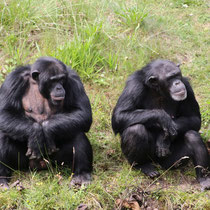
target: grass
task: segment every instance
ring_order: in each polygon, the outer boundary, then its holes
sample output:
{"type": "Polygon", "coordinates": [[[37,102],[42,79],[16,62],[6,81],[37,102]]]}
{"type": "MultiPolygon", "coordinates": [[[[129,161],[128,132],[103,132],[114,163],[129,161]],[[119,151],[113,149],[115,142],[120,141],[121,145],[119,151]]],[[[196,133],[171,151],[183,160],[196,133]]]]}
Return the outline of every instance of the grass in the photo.
{"type": "Polygon", "coordinates": [[[130,0],[126,1],[110,0],[99,1],[95,0],[86,1],[80,0],[71,1],[67,0],[1,0],[0,5],[0,83],[4,81],[5,76],[17,65],[31,63],[37,58],[45,55],[54,56],[75,69],[82,78],[93,109],[93,123],[88,136],[93,147],[94,155],[94,162],[93,183],[86,189],[68,189],[71,171],[67,169],[56,169],[39,172],[22,172],[13,174],[12,183],[19,178],[25,189],[21,190],[15,188],[0,193],[0,208],[5,209],[75,209],[81,204],[86,204],[89,209],[111,209],[116,208],[116,199],[126,199],[141,188],[149,193],[146,197],[149,207],[161,209],[209,209],[210,192],[201,192],[195,180],[195,174],[191,166],[173,171],[169,171],[151,185],[153,180],[148,179],[139,171],[132,170],[131,166],[126,161],[121,152],[119,137],[115,137],[111,129],[111,115],[112,111],[129,75],[153,59],[160,58],[166,58],[178,63],[182,63],[181,69],[184,75],[189,77],[201,109],[202,117],[202,126],[201,131],[205,142],[210,138],[210,102],[209,91],[210,87],[209,59],[209,52],[208,48],[209,40],[209,21],[208,9],[209,5],[207,0],[156,0],[146,1],[130,0]],[[58,181],[61,175],[62,180],[58,181]]]}

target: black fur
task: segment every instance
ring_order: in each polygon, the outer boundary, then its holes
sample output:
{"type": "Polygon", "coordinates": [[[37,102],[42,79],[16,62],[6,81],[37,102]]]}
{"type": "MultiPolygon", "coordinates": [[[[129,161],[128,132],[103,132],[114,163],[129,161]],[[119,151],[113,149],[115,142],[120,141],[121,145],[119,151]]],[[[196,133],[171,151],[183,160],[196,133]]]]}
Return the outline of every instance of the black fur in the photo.
{"type": "Polygon", "coordinates": [[[148,176],[153,177],[159,175],[152,163],[153,161],[160,164],[163,168],[168,168],[181,158],[185,156],[192,158],[195,166],[201,166],[196,168],[197,178],[204,189],[210,188],[210,179],[205,178],[206,173],[201,169],[207,169],[209,166],[209,158],[207,150],[198,132],[201,125],[201,117],[198,104],[196,100],[192,89],[187,79],[181,76],[181,72],[175,64],[167,60],[155,60],[140,70],[133,73],[128,79],[125,87],[114,109],[112,119],[112,127],[115,133],[119,133],[121,137],[121,147],[123,152],[128,160],[134,167],[139,168],[148,176]],[[187,96],[184,100],[178,101],[173,100],[169,93],[170,84],[172,80],[178,80],[185,85],[187,96]],[[153,78],[152,74],[156,75],[158,84],[153,88],[148,84],[148,78],[153,78]],[[175,68],[179,75],[172,78],[166,78],[166,74],[170,74],[175,68]],[[203,184],[205,179],[205,184],[203,184]]]}
{"type": "Polygon", "coordinates": [[[79,177],[81,182],[90,181],[90,174],[92,170],[92,148],[85,134],[90,128],[92,121],[92,116],[90,103],[85,91],[82,83],[78,75],[72,70],[60,61],[56,59],[48,57],[44,57],[39,59],[32,65],[18,67],[8,75],[0,89],[0,183],[7,184],[8,179],[11,175],[10,167],[14,169],[21,169],[29,167],[29,159],[26,155],[28,147],[36,152],[35,159],[40,154],[45,153],[44,147],[48,146],[55,145],[59,150],[50,157],[51,159],[59,164],[63,163],[73,168],[74,176],[79,177]],[[49,91],[51,82],[49,82],[50,77],[64,72],[65,77],[65,81],[63,85],[65,92],[65,97],[62,110],[52,115],[43,122],[37,122],[33,119],[25,115],[25,111],[22,103],[22,99],[29,85],[29,81],[32,69],[38,69],[40,73],[39,79],[40,91],[45,98],[49,99],[49,91]],[[36,150],[39,146],[39,151],[36,150]],[[72,153],[74,149],[75,154],[72,153]]]}

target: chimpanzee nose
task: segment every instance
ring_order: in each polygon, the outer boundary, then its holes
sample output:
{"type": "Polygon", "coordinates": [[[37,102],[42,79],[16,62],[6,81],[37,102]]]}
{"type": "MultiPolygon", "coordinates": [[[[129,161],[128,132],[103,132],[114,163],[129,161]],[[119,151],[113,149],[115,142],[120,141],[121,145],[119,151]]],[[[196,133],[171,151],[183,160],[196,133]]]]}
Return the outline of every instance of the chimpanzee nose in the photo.
{"type": "Polygon", "coordinates": [[[175,84],[177,87],[180,83],[180,81],[176,81],[175,84]]]}
{"type": "Polygon", "coordinates": [[[62,89],[62,86],[61,85],[57,85],[56,88],[57,92],[58,91],[62,89]]]}

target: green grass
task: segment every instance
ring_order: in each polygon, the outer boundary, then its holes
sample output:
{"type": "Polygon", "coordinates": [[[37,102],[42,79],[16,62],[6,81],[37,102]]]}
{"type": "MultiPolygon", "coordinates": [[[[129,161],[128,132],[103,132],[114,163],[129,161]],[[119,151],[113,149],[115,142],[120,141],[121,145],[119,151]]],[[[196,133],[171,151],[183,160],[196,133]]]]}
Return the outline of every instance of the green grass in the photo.
{"type": "Polygon", "coordinates": [[[55,169],[41,172],[24,172],[13,174],[12,183],[19,178],[25,189],[21,191],[15,188],[0,193],[0,208],[5,209],[75,209],[80,204],[86,204],[89,209],[113,209],[118,198],[125,199],[140,189],[149,192],[146,198],[150,206],[160,209],[209,209],[210,192],[201,192],[195,180],[195,173],[192,167],[167,172],[159,179],[155,181],[148,179],[139,171],[132,170],[131,166],[126,161],[121,152],[119,136],[115,137],[111,129],[111,115],[112,111],[129,75],[153,59],[160,58],[170,59],[176,63],[182,63],[181,68],[184,75],[189,77],[201,109],[202,117],[202,126],[201,130],[204,141],[210,139],[210,102],[209,91],[210,87],[209,58],[209,19],[208,10],[209,4],[207,0],[157,0],[145,1],[131,0],[125,1],[115,0],[91,1],[76,0],[72,1],[66,0],[1,0],[0,5],[0,83],[4,81],[5,76],[17,65],[29,63],[33,63],[36,58],[47,55],[56,57],[74,68],[82,78],[93,109],[93,123],[88,136],[93,147],[94,155],[94,162],[93,183],[86,189],[68,189],[71,171],[55,169]],[[59,183],[57,174],[60,174],[63,178],[59,183]]]}

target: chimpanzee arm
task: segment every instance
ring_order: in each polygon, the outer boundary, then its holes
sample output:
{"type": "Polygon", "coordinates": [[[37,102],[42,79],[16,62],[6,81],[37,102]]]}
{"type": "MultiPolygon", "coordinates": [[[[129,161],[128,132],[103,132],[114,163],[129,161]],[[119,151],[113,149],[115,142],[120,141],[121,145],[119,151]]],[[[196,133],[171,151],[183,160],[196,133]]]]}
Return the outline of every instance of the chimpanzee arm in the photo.
{"type": "Polygon", "coordinates": [[[0,89],[0,130],[2,131],[15,140],[23,141],[28,138],[34,133],[38,132],[36,128],[35,121],[26,117],[25,118],[25,113],[22,104],[22,98],[27,89],[29,85],[30,69],[30,65],[26,66],[22,66],[17,68],[7,76],[3,84],[0,89]]]}
{"type": "Polygon", "coordinates": [[[69,72],[67,84],[65,87],[66,94],[64,104],[64,112],[53,115],[47,120],[43,122],[43,128],[46,135],[47,136],[57,136],[55,135],[67,137],[68,136],[72,136],[79,132],[85,132],[89,131],[92,121],[92,115],[90,103],[88,98],[86,94],[82,83],[76,73],[71,70],[68,69],[69,72]]]}
{"type": "Polygon", "coordinates": [[[1,130],[5,133],[11,137],[16,140],[22,141],[30,135],[33,123],[33,121],[26,118],[24,114],[24,111],[22,107],[22,98],[28,86],[28,79],[30,70],[30,66],[23,66],[17,68],[12,72],[8,75],[5,81],[0,89],[0,130],[1,130]]]}
{"type": "Polygon", "coordinates": [[[156,109],[145,109],[141,108],[144,98],[147,93],[146,87],[144,87],[141,76],[141,71],[139,72],[135,72],[128,80],[125,88],[117,103],[117,104],[113,112],[112,121],[112,126],[115,133],[122,133],[124,129],[132,125],[137,124],[143,124],[149,126],[159,124],[162,128],[167,129],[167,132],[171,133],[176,132],[172,125],[172,121],[170,117],[164,110],[156,109]]]}
{"type": "Polygon", "coordinates": [[[178,115],[179,115],[178,118],[175,118],[174,121],[176,124],[177,129],[178,133],[184,133],[190,130],[191,130],[199,131],[201,124],[201,117],[200,113],[199,106],[195,98],[194,93],[188,81],[184,77],[183,81],[186,87],[187,91],[187,97],[184,101],[180,102],[179,112],[178,115]]]}

